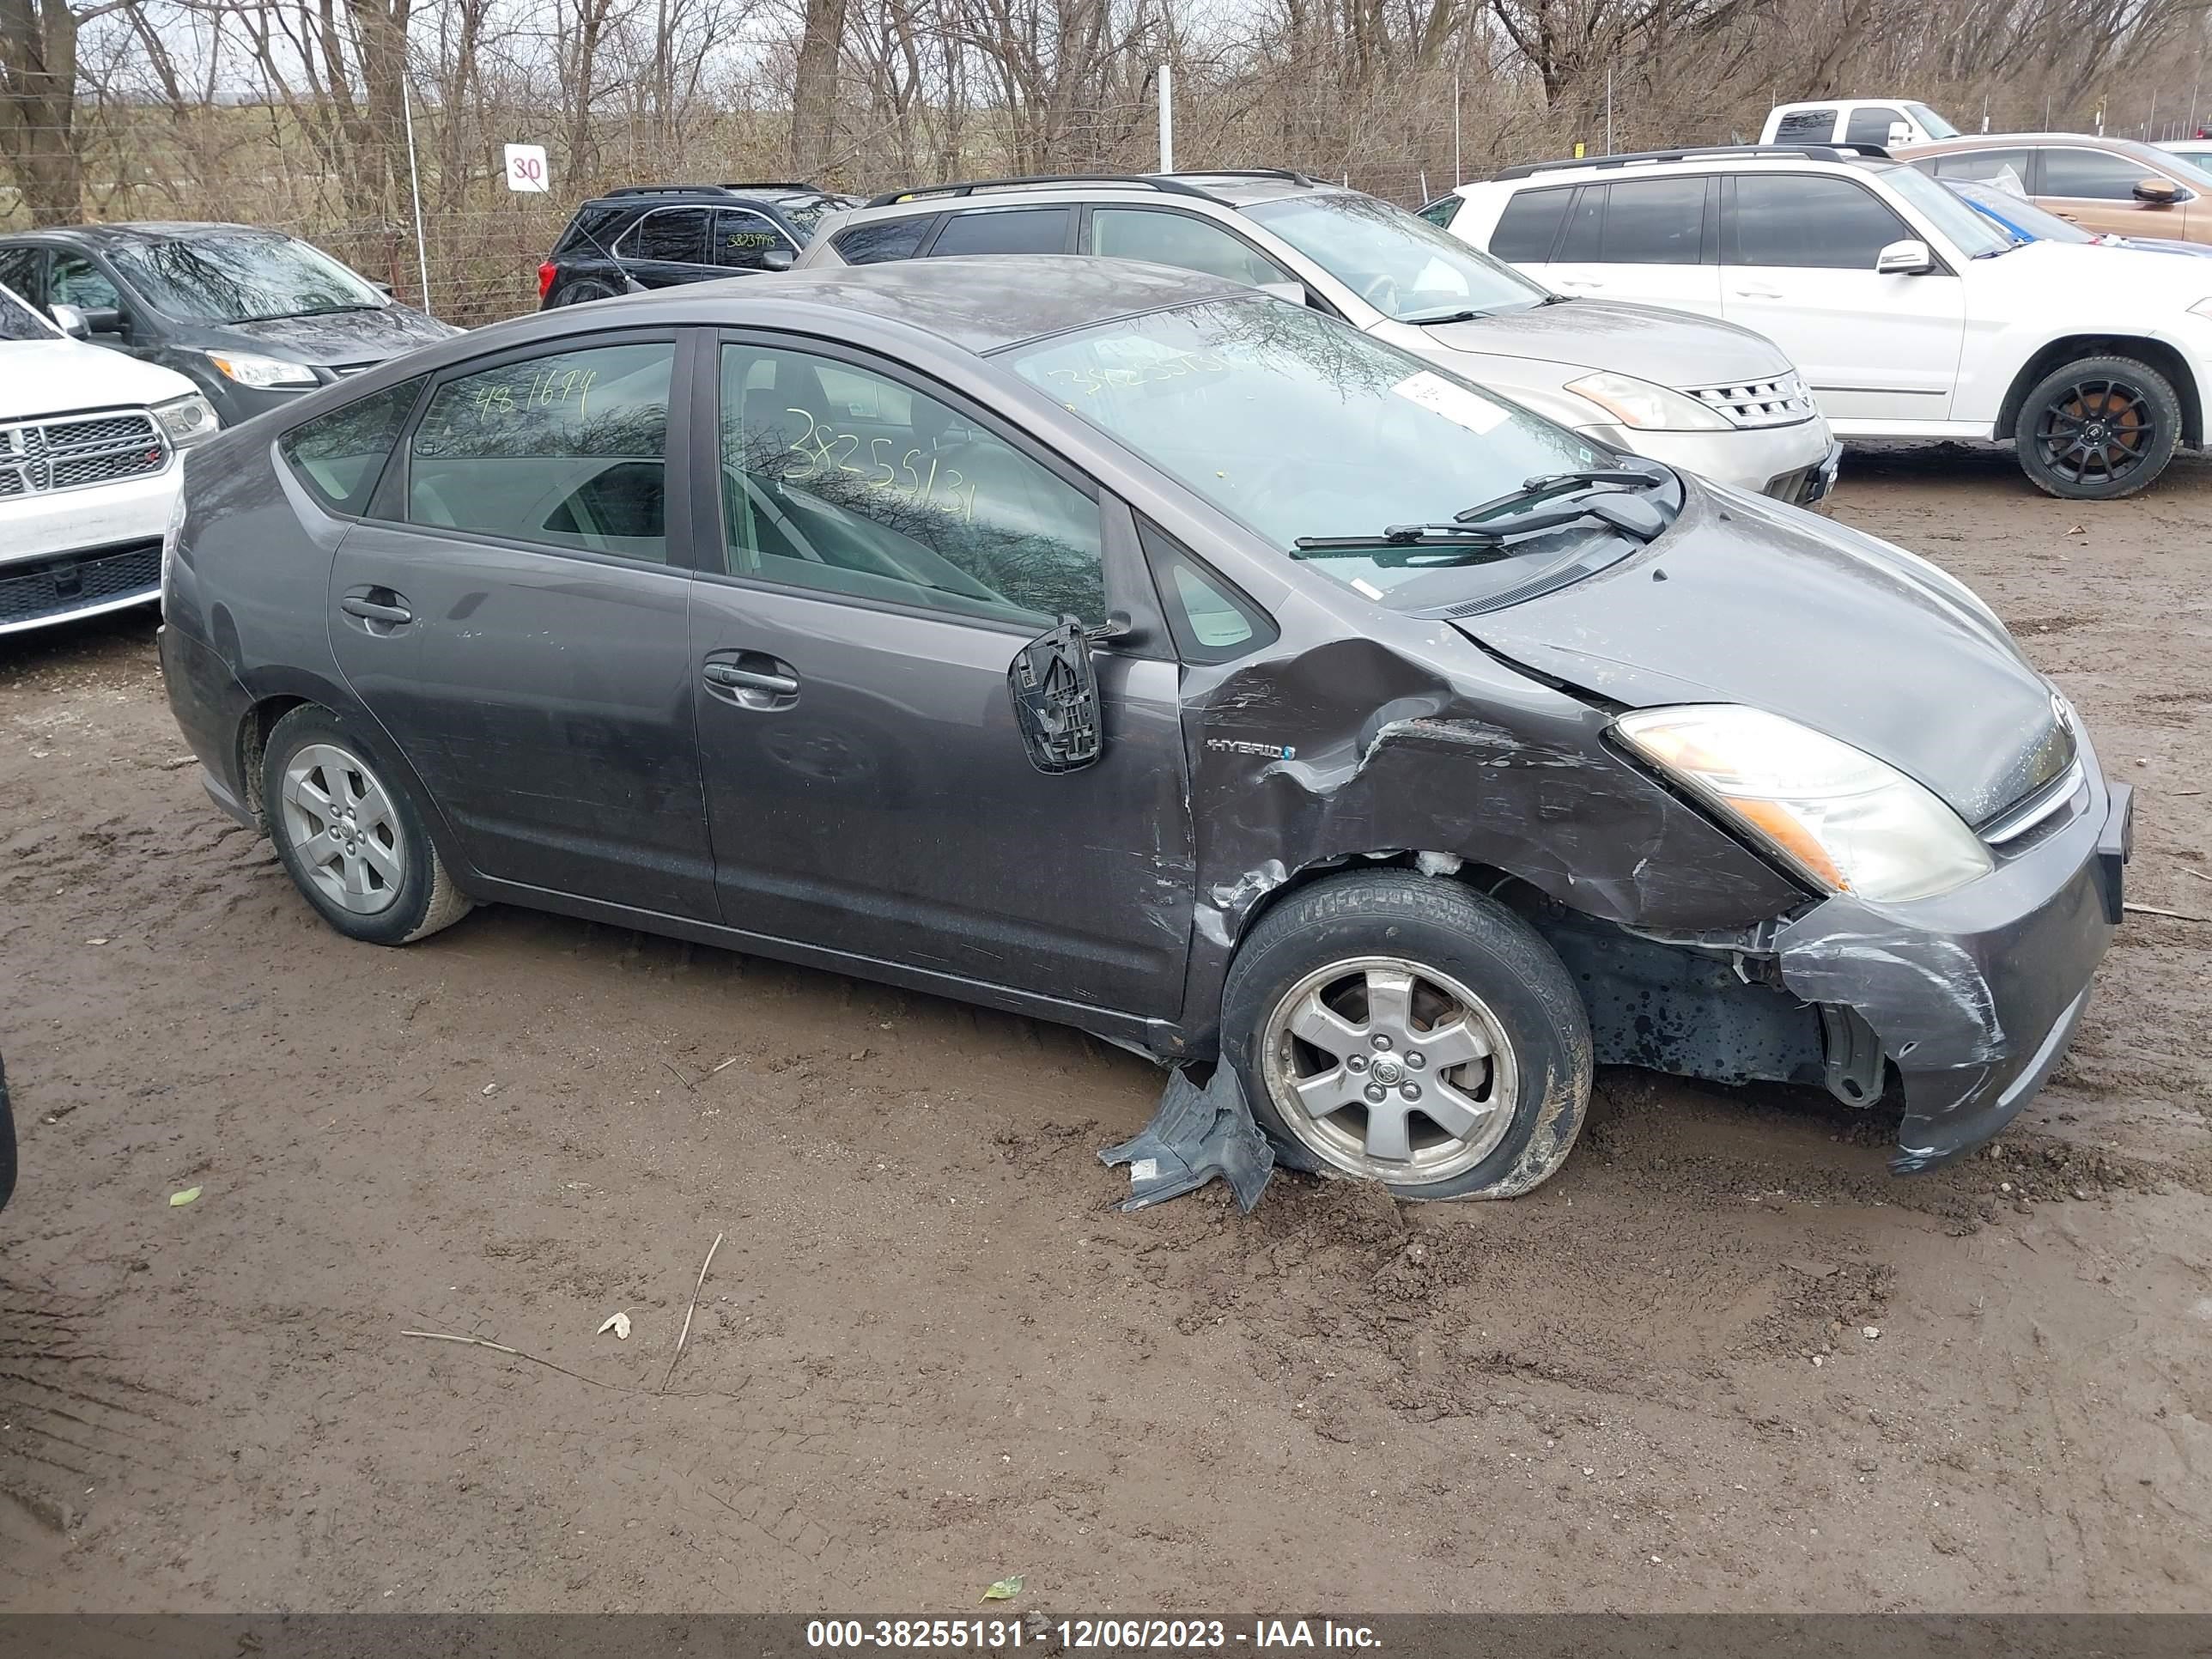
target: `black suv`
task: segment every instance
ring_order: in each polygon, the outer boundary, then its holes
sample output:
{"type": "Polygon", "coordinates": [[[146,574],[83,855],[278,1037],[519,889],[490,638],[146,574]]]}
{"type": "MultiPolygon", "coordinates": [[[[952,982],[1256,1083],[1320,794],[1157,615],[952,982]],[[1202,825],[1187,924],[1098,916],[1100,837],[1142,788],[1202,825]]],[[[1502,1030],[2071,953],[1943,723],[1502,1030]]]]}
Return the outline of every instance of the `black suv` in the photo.
{"type": "Polygon", "coordinates": [[[836,195],[809,183],[757,182],[714,185],[634,185],[619,188],[581,205],[538,270],[542,308],[579,303],[627,292],[788,268],[823,218],[835,210],[857,205],[857,198],[836,195]]]}

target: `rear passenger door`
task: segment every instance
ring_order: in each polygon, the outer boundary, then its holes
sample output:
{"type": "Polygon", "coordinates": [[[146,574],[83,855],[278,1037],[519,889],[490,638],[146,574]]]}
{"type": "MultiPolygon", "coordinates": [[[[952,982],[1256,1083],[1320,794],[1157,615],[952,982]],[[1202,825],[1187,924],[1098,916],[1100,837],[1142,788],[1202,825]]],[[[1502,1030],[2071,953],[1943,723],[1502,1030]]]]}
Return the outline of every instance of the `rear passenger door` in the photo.
{"type": "Polygon", "coordinates": [[[1883,246],[1918,234],[1874,192],[1845,175],[1778,173],[1734,174],[1724,180],[1721,227],[1723,316],[1771,338],[1797,366],[1831,422],[1862,420],[1887,424],[1948,419],[1964,330],[1964,285],[1958,276],[1942,269],[1922,275],[1880,275],[1874,267],[1883,246]]]}
{"type": "Polygon", "coordinates": [[[732,274],[714,265],[709,245],[712,210],[698,206],[656,208],[648,212],[619,237],[613,249],[631,276],[647,288],[662,288],[708,280],[732,274]]]}
{"type": "MultiPolygon", "coordinates": [[[[1570,296],[1624,300],[1717,316],[1721,308],[1710,182],[1699,175],[1623,180],[1581,185],[1553,217],[1557,227],[1549,258],[1534,273],[1570,296]]],[[[1522,232],[1502,217],[1498,231],[1516,240],[1522,232]]],[[[1529,234],[1540,234],[1543,221],[1533,216],[1522,222],[1529,234]]],[[[1566,192],[1545,191],[1527,194],[1559,196],[1566,192]]]]}
{"type": "Polygon", "coordinates": [[[948,212],[939,222],[935,235],[924,249],[925,257],[1036,253],[1072,253],[1077,251],[1074,210],[1066,206],[991,205],[948,212]]]}

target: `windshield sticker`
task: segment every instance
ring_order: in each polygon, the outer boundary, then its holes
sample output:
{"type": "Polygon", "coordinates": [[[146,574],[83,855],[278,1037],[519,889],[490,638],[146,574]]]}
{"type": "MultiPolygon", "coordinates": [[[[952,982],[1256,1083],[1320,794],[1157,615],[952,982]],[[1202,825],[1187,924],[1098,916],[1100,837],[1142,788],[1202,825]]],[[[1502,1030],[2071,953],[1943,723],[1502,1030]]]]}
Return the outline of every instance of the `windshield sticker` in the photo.
{"type": "Polygon", "coordinates": [[[1394,394],[1406,398],[1478,434],[1487,434],[1505,421],[1506,411],[1468,388],[1452,383],[1431,372],[1422,370],[1392,387],[1394,394]]]}
{"type": "Polygon", "coordinates": [[[1349,583],[1356,591],[1373,601],[1382,601],[1385,598],[1384,592],[1363,578],[1353,577],[1349,583]]]}

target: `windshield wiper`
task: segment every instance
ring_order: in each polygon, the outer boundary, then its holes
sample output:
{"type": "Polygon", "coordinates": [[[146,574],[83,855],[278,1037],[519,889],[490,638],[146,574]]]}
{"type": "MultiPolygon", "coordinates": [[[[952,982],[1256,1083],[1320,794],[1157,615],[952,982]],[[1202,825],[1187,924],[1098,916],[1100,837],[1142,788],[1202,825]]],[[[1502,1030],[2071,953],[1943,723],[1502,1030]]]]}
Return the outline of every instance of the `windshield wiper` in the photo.
{"type": "Polygon", "coordinates": [[[1400,317],[1396,320],[1411,325],[1440,325],[1483,319],[1492,314],[1486,309],[1464,307],[1441,311],[1431,313],[1420,313],[1400,317]]]}
{"type": "Polygon", "coordinates": [[[1639,466],[1591,467],[1527,477],[1516,490],[1462,510],[1454,515],[1455,522],[1463,525],[1484,524],[1516,508],[1516,517],[1541,502],[1571,492],[1577,496],[1627,489],[1652,489],[1666,482],[1666,472],[1652,463],[1639,466]]]}
{"type": "Polygon", "coordinates": [[[1585,493],[1549,508],[1522,511],[1499,523],[1482,525],[1462,522],[1389,526],[1378,536],[1301,537],[1294,542],[1291,557],[1303,559],[1364,553],[1380,567],[1402,566],[1413,562],[1402,550],[1444,548],[1454,550],[1463,556],[1447,562],[1471,562],[1506,556],[1506,544],[1510,540],[1595,520],[1640,542],[1650,543],[1667,530],[1670,520],[1644,498],[1611,490],[1585,493]]]}

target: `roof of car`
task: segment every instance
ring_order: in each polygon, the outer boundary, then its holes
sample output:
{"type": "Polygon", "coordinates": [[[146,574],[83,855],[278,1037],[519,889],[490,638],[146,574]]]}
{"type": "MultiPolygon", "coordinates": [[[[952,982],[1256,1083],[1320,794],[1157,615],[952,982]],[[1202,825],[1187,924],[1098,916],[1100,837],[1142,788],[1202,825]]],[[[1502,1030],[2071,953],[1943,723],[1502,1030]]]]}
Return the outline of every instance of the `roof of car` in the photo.
{"type": "Polygon", "coordinates": [[[648,207],[670,203],[690,204],[698,202],[732,200],[764,200],[777,204],[837,198],[837,193],[827,188],[799,181],[766,181],[759,182],[646,184],[619,186],[590,198],[590,204],[615,204],[648,207]]]}
{"type": "Polygon", "coordinates": [[[995,204],[1007,200],[1036,201],[1139,194],[1158,198],[1203,199],[1233,209],[1285,198],[1348,193],[1339,186],[1289,169],[1255,168],[1165,173],[1035,175],[939,183],[882,193],[867,201],[867,209],[940,210],[954,204],[995,204]]]}
{"type": "Polygon", "coordinates": [[[113,245],[134,242],[171,241],[216,235],[241,235],[281,236],[287,234],[270,228],[225,222],[134,222],[85,223],[68,226],[47,226],[33,231],[13,233],[14,236],[49,237],[94,245],[113,245]]]}
{"type": "Polygon", "coordinates": [[[1996,132],[1966,135],[1899,147],[1895,153],[1899,158],[1981,149],[2060,145],[2082,146],[2149,155],[2161,147],[2113,135],[2101,136],[2075,132],[2039,131],[2036,132],[1996,132]]]}
{"type": "Polygon", "coordinates": [[[1620,154],[1523,163],[1501,169],[1488,181],[1474,181],[1456,187],[1456,193],[1465,196],[1499,184],[1520,185],[1632,176],[1646,170],[1670,166],[1843,165],[1876,170],[1893,165],[1891,153],[1877,146],[1819,143],[1763,145],[1724,143],[1671,150],[1620,154]]]}
{"type": "Polygon", "coordinates": [[[672,288],[528,315],[532,323],[605,321],[625,307],[641,322],[653,311],[694,313],[703,304],[726,303],[741,312],[769,306],[823,313],[826,331],[840,332],[836,319],[857,313],[921,330],[979,356],[1020,342],[1183,304],[1222,299],[1253,299],[1258,292],[1246,283],[1177,268],[1116,259],[1073,259],[1061,255],[994,255],[895,261],[860,266],[832,265],[672,288]]]}

